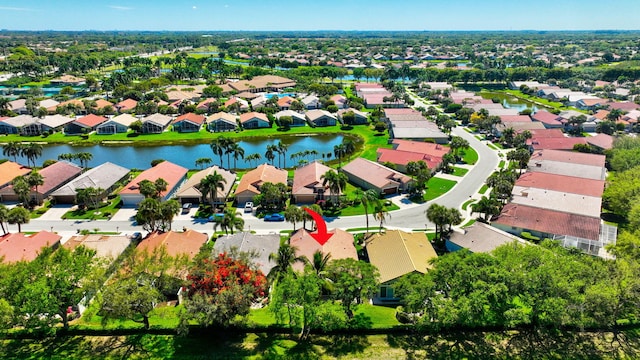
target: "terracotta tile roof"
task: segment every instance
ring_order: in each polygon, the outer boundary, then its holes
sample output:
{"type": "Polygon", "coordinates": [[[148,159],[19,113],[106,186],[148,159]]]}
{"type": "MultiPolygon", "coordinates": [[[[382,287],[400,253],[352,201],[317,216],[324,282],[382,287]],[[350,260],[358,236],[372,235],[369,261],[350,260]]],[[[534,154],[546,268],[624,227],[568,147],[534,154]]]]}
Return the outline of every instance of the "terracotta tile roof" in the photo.
{"type": "Polygon", "coordinates": [[[595,146],[601,149],[607,150],[612,148],[613,146],[614,138],[613,136],[602,133],[601,133],[594,136],[586,138],[587,143],[591,145],[595,146]]]}
{"type": "Polygon", "coordinates": [[[96,256],[104,258],[107,257],[111,258],[115,260],[131,243],[131,239],[127,236],[110,236],[95,234],[88,234],[90,235],[78,236],[73,236],[64,243],[63,247],[72,250],[80,245],[96,251],[96,256]]]}
{"type": "Polygon", "coordinates": [[[186,175],[188,171],[187,169],[168,161],[164,161],[151,168],[146,170],[141,173],[121,190],[119,194],[139,194],[139,183],[144,180],[156,181],[159,177],[163,179],[168,183],[166,191],[161,194],[162,197],[166,196],[168,192],[172,190],[186,175]]]}
{"type": "Polygon", "coordinates": [[[357,158],[342,167],[342,171],[350,174],[355,177],[359,178],[381,189],[391,183],[400,184],[405,184],[413,180],[408,176],[379,164],[363,158],[357,158]]]}
{"type": "Polygon", "coordinates": [[[599,240],[600,224],[601,219],[597,218],[544,209],[510,203],[503,208],[501,215],[492,223],[508,227],[512,227],[536,231],[549,234],[574,236],[594,240],[599,240]]]}
{"type": "Polygon", "coordinates": [[[93,107],[96,109],[102,109],[102,108],[111,106],[112,108],[114,105],[114,104],[106,100],[102,99],[98,99],[96,100],[95,101],[96,105],[93,107]]]}
{"type": "Polygon", "coordinates": [[[208,106],[211,103],[213,103],[217,100],[214,98],[208,98],[198,103],[196,108],[202,110],[207,110],[208,106]]]}
{"type": "Polygon", "coordinates": [[[250,113],[245,113],[240,115],[239,119],[242,124],[246,122],[254,119],[258,119],[262,121],[269,122],[269,121],[266,115],[262,113],[254,112],[248,112],[250,113]]]}
{"type": "MultiPolygon", "coordinates": [[[[357,252],[354,243],[353,235],[343,230],[339,229],[328,230],[328,232],[333,234],[329,240],[324,245],[320,245],[310,234],[306,229],[300,229],[291,235],[290,244],[296,248],[296,255],[305,257],[311,261],[313,260],[313,255],[316,251],[320,251],[324,254],[331,254],[331,260],[345,259],[350,258],[358,260],[357,252]]],[[[300,271],[304,270],[304,265],[297,262],[294,266],[294,270],[300,271]]]]}
{"type": "Polygon", "coordinates": [[[15,178],[19,176],[23,176],[29,174],[31,171],[31,169],[12,161],[7,161],[0,164],[0,187],[5,185],[11,182],[15,178]]]}
{"type": "Polygon", "coordinates": [[[592,116],[595,117],[597,119],[601,120],[605,120],[607,116],[610,112],[611,111],[605,110],[599,110],[592,116]]]}
{"type": "Polygon", "coordinates": [[[316,188],[321,188],[323,180],[321,177],[328,171],[333,170],[327,166],[316,161],[315,161],[299,168],[294,171],[294,176],[292,190],[292,195],[299,195],[314,194],[316,188]]]}
{"type": "Polygon", "coordinates": [[[226,182],[223,183],[223,189],[217,188],[217,194],[218,198],[226,198],[229,194],[236,180],[236,175],[227,170],[215,165],[200,171],[192,175],[188,180],[183,183],[176,193],[176,197],[200,197],[204,194],[199,189],[200,182],[208,175],[212,175],[216,172],[224,178],[226,182]]]}
{"type": "Polygon", "coordinates": [[[59,107],[64,107],[64,106],[72,104],[82,109],[84,109],[84,103],[81,101],[77,99],[70,99],[72,100],[65,101],[58,104],[54,106],[52,106],[46,109],[50,112],[55,112],[56,108],[59,107]]]}
{"type": "Polygon", "coordinates": [[[396,150],[415,152],[442,158],[446,154],[450,152],[450,148],[439,144],[399,139],[395,139],[391,142],[394,144],[395,151],[396,150]]]}
{"type": "Polygon", "coordinates": [[[559,119],[558,115],[553,114],[544,110],[540,110],[531,116],[532,120],[538,121],[551,126],[560,126],[562,123],[557,119],[559,119]]]}
{"type": "Polygon", "coordinates": [[[579,101],[585,104],[585,106],[593,106],[603,104],[607,102],[607,100],[598,98],[593,98],[595,99],[582,99],[579,101]]]}
{"type": "Polygon", "coordinates": [[[606,158],[604,155],[582,153],[570,151],[553,150],[549,149],[550,150],[542,150],[534,152],[531,157],[530,161],[546,161],[544,160],[552,161],[576,164],[604,167],[606,158]]]}
{"type": "Polygon", "coordinates": [[[93,128],[102,123],[108,120],[104,117],[93,114],[88,114],[90,115],[85,116],[74,121],[74,123],[80,124],[84,127],[93,128]]]}
{"type": "Polygon", "coordinates": [[[277,183],[287,183],[288,171],[280,169],[266,163],[259,166],[255,169],[248,172],[242,177],[236,189],[236,194],[248,191],[254,194],[260,194],[259,188],[264,182],[277,183]]]}
{"type": "Polygon", "coordinates": [[[530,122],[532,121],[530,117],[526,115],[503,115],[499,117],[503,123],[518,122],[530,122]]]}
{"type": "Polygon", "coordinates": [[[584,195],[596,197],[601,197],[603,193],[605,181],[592,179],[538,172],[526,172],[519,177],[514,186],[537,188],[584,195]]]}
{"type": "Polygon", "coordinates": [[[366,241],[366,248],[370,263],[378,268],[380,275],[380,282],[385,283],[407,274],[414,272],[426,273],[431,267],[430,260],[437,258],[437,255],[425,234],[421,232],[409,233],[398,230],[392,230],[382,234],[375,234],[366,241]]]}
{"type": "Polygon", "coordinates": [[[588,196],[580,194],[557,191],[553,190],[528,187],[514,186],[511,198],[511,203],[551,210],[592,217],[599,217],[601,213],[602,201],[601,197],[588,196]]]}
{"type": "Polygon", "coordinates": [[[423,153],[407,151],[379,148],[377,151],[378,159],[376,160],[380,163],[384,163],[388,162],[394,164],[406,166],[409,162],[414,161],[424,161],[427,165],[429,169],[435,169],[442,161],[442,157],[430,156],[423,153]]]}
{"type": "Polygon", "coordinates": [[[575,144],[587,144],[586,138],[580,137],[576,137],[568,138],[570,137],[556,138],[544,138],[536,137],[531,139],[527,143],[535,150],[542,150],[546,149],[559,150],[573,150],[575,144]]]}
{"type": "Polygon", "coordinates": [[[203,124],[206,118],[202,115],[198,115],[194,113],[186,113],[176,118],[173,123],[177,123],[181,121],[188,121],[195,124],[199,125],[203,124]]]}
{"type": "Polygon", "coordinates": [[[128,111],[134,109],[137,105],[137,101],[133,99],[126,99],[122,101],[116,104],[115,103],[115,108],[119,109],[119,111],[128,111]]]}
{"type": "Polygon", "coordinates": [[[208,235],[192,230],[188,230],[185,232],[178,232],[170,231],[162,233],[163,232],[155,232],[150,234],[141,241],[137,248],[140,251],[146,251],[150,253],[162,246],[166,247],[167,254],[171,256],[186,255],[192,260],[199,252],[201,247],[208,241],[208,235]]]}
{"type": "Polygon", "coordinates": [[[633,102],[609,102],[603,105],[610,107],[608,108],[610,109],[617,109],[625,111],[631,111],[640,108],[640,105],[636,104],[633,102]]]}
{"type": "Polygon", "coordinates": [[[27,236],[22,233],[12,233],[0,236],[0,259],[3,258],[3,263],[14,263],[20,261],[31,261],[35,259],[43,247],[53,246],[59,242],[62,237],[52,232],[45,231],[41,231],[37,233],[27,236]]]}
{"type": "Polygon", "coordinates": [[[278,99],[277,103],[278,107],[286,107],[290,106],[293,101],[295,101],[295,99],[291,97],[287,96],[285,96],[283,97],[278,99]]]}

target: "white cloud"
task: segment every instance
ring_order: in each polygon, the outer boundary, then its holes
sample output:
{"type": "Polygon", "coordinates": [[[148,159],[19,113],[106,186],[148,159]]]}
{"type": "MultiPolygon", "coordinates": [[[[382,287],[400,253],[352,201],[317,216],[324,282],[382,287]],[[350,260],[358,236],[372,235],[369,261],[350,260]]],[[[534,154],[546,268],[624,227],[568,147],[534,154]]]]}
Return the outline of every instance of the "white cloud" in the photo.
{"type": "Polygon", "coordinates": [[[129,7],[115,5],[111,5],[108,7],[117,10],[122,10],[124,11],[129,10],[133,10],[133,8],[129,7]]]}
{"type": "Polygon", "coordinates": [[[194,9],[194,10],[198,8],[195,6],[193,6],[192,9],[194,9]]]}

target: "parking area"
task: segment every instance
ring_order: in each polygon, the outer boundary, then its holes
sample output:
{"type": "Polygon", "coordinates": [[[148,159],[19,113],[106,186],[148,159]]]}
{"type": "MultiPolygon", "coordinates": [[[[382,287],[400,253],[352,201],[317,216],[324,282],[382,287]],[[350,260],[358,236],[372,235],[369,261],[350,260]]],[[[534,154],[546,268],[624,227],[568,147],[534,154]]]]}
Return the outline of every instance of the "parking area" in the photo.
{"type": "Polygon", "coordinates": [[[131,207],[122,207],[124,208],[120,208],[112,217],[111,220],[114,221],[133,221],[137,212],[135,208],[131,207]]]}
{"type": "Polygon", "coordinates": [[[53,206],[38,218],[41,220],[60,220],[65,213],[69,211],[70,211],[73,206],[74,205],[66,204],[63,204],[59,205],[55,205],[53,206]]]}

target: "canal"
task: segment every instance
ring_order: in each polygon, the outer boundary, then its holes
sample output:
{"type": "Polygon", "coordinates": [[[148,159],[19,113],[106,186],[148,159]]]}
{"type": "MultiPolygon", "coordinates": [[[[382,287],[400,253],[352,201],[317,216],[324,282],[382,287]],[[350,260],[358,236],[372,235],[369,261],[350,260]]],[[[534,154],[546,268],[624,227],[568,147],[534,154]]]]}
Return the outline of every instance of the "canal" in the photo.
{"type": "Polygon", "coordinates": [[[506,108],[512,109],[516,109],[521,112],[526,109],[530,109],[534,113],[541,109],[545,108],[527,100],[520,99],[511,95],[501,92],[484,92],[484,91],[477,94],[486,99],[496,99],[506,108]]]}
{"type": "MultiPolygon", "coordinates": [[[[43,154],[37,161],[39,166],[46,159],[57,159],[59,154],[68,153],[90,152],[94,157],[89,163],[89,167],[94,167],[106,162],[111,162],[129,168],[145,169],[150,167],[151,160],[163,159],[190,169],[196,168],[195,161],[200,158],[210,158],[216,166],[220,164],[219,156],[213,154],[209,144],[195,144],[193,145],[150,146],[110,146],[98,145],[85,147],[66,145],[46,145],[43,150],[43,154]]],[[[280,142],[288,146],[286,154],[286,167],[292,167],[298,164],[300,160],[312,161],[316,159],[325,159],[327,153],[332,153],[332,159],[334,146],[340,144],[344,137],[340,135],[330,134],[332,135],[320,135],[290,136],[279,139],[269,139],[243,140],[238,142],[244,153],[245,157],[254,153],[260,154],[262,158],[256,164],[266,163],[265,154],[268,145],[274,145],[280,142]],[[307,151],[307,156],[291,160],[291,154],[299,153],[307,151]]],[[[249,162],[238,158],[237,163],[237,169],[255,168],[256,161],[249,162]]],[[[18,157],[20,163],[27,164],[26,158],[18,157]]],[[[223,154],[223,161],[227,168],[227,156],[223,154]]],[[[274,165],[278,166],[277,152],[274,165]]],[[[231,154],[231,164],[235,163],[231,154]]]]}

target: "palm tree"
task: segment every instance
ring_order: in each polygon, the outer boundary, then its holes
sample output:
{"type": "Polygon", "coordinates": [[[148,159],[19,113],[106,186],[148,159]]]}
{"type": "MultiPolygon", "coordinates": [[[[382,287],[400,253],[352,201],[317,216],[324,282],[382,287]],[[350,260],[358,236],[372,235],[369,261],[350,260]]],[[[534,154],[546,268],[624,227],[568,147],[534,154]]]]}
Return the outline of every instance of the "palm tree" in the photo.
{"type": "Polygon", "coordinates": [[[88,162],[92,160],[93,158],[93,154],[88,152],[81,152],[76,154],[75,153],[75,158],[79,160],[81,167],[85,168],[85,170],[88,166],[88,162]]]}
{"type": "Polygon", "coordinates": [[[210,147],[212,151],[215,155],[219,156],[220,163],[220,167],[223,168],[223,155],[225,150],[224,145],[224,141],[221,140],[225,139],[221,136],[220,136],[210,143],[210,147]]]}
{"type": "Polygon", "coordinates": [[[6,228],[4,223],[7,223],[9,210],[4,204],[0,204],[0,227],[2,228],[3,234],[7,234],[8,232],[8,224],[6,228]]]}
{"type": "Polygon", "coordinates": [[[195,162],[195,166],[198,167],[199,167],[203,170],[204,166],[212,164],[212,162],[213,162],[211,158],[198,158],[195,162]]]}
{"type": "Polygon", "coordinates": [[[337,144],[339,145],[334,145],[334,157],[338,159],[339,161],[339,168],[341,168],[341,161],[343,157],[345,154],[345,145],[343,144],[337,144]]]}
{"type": "Polygon", "coordinates": [[[270,162],[271,165],[273,165],[273,161],[275,158],[275,154],[278,150],[276,145],[267,145],[266,151],[265,154],[265,159],[270,162]]]}
{"type": "Polygon", "coordinates": [[[387,208],[380,202],[378,202],[375,206],[375,208],[373,214],[374,219],[379,221],[380,222],[379,229],[379,233],[382,231],[383,225],[386,219],[391,217],[387,208]]]}
{"type": "Polygon", "coordinates": [[[10,224],[18,224],[18,232],[21,232],[21,225],[24,224],[29,223],[30,217],[30,213],[27,209],[23,207],[17,206],[10,210],[7,214],[7,222],[10,224]]]}
{"type": "MultiPolygon", "coordinates": [[[[279,141],[276,145],[278,154],[281,155],[282,155],[283,161],[281,168],[286,168],[286,154],[288,149],[288,145],[284,144],[283,142],[279,141]]],[[[279,162],[279,166],[280,165],[280,161],[279,162]]],[[[279,159],[280,160],[280,155],[279,158],[279,159]]]]}
{"type": "Polygon", "coordinates": [[[213,174],[208,175],[201,180],[199,185],[201,192],[205,194],[205,198],[208,194],[212,206],[218,199],[218,189],[224,190],[226,181],[222,175],[214,171],[213,174]]]}
{"type": "Polygon", "coordinates": [[[293,225],[293,231],[297,230],[296,229],[296,222],[302,221],[306,212],[299,207],[295,205],[289,205],[285,210],[284,214],[285,218],[287,221],[292,223],[293,225]]]}
{"type": "Polygon", "coordinates": [[[256,162],[255,166],[257,166],[257,162],[263,157],[258,153],[253,153],[246,156],[245,159],[246,160],[249,162],[255,161],[256,162]]]}
{"type": "Polygon", "coordinates": [[[307,259],[307,264],[311,266],[314,271],[318,276],[324,273],[328,264],[331,259],[331,253],[324,254],[321,250],[316,250],[313,255],[313,259],[307,259]]]}
{"type": "Polygon", "coordinates": [[[345,156],[346,155],[350,160],[350,155],[351,155],[355,152],[356,148],[355,143],[350,139],[344,139],[341,144],[343,147],[343,151],[345,156]]]}
{"type": "Polygon", "coordinates": [[[35,168],[36,164],[36,160],[42,155],[43,148],[43,145],[42,145],[38,143],[30,142],[32,143],[27,143],[21,150],[21,155],[27,158],[28,164],[33,161],[33,165],[35,168]]]}
{"type": "Polygon", "coordinates": [[[22,176],[18,176],[11,181],[13,188],[14,193],[16,194],[20,202],[22,202],[24,206],[29,206],[30,200],[31,188],[28,183],[26,177],[22,176]]]}
{"type": "Polygon", "coordinates": [[[224,212],[224,216],[219,220],[214,222],[214,226],[213,228],[214,232],[217,231],[218,227],[228,235],[229,231],[233,234],[234,230],[243,231],[244,225],[244,221],[233,208],[227,208],[224,212]]]}
{"type": "Polygon", "coordinates": [[[321,179],[323,179],[323,186],[328,186],[331,195],[336,195],[337,203],[340,206],[340,195],[341,191],[345,188],[348,181],[348,177],[342,172],[339,173],[334,170],[328,170],[325,174],[321,175],[321,179]]]}
{"type": "Polygon", "coordinates": [[[275,281],[282,279],[288,273],[293,272],[292,265],[297,262],[305,264],[305,258],[302,256],[296,256],[297,248],[286,243],[279,246],[278,253],[273,253],[269,255],[269,260],[275,262],[276,264],[269,272],[267,276],[270,280],[275,281]]]}
{"type": "Polygon", "coordinates": [[[478,202],[471,205],[471,209],[473,213],[484,214],[483,219],[486,223],[492,215],[498,215],[500,212],[500,203],[495,198],[483,196],[478,202]]]}
{"type": "Polygon", "coordinates": [[[378,195],[375,190],[371,189],[364,191],[358,187],[354,193],[355,199],[360,201],[362,204],[365,212],[366,226],[366,232],[368,235],[369,222],[368,217],[369,205],[374,204],[378,201],[378,195]]]}
{"type": "Polygon", "coordinates": [[[2,146],[2,151],[4,156],[11,157],[11,155],[14,159],[14,162],[17,162],[17,156],[21,155],[22,153],[22,149],[23,145],[20,143],[14,142],[10,142],[5,144],[2,146]]]}
{"type": "Polygon", "coordinates": [[[163,231],[171,230],[172,226],[172,221],[175,215],[179,213],[181,208],[180,203],[176,200],[171,199],[160,204],[160,209],[161,227],[163,231]]]}
{"type": "Polygon", "coordinates": [[[32,170],[26,178],[26,181],[30,188],[33,187],[35,188],[36,200],[37,204],[40,204],[41,201],[39,197],[38,188],[39,186],[44,185],[44,178],[40,173],[35,170],[32,170]]]}
{"type": "Polygon", "coordinates": [[[234,165],[234,169],[237,169],[237,160],[240,159],[244,159],[245,150],[236,142],[231,142],[229,145],[229,151],[233,153],[234,165]]]}

